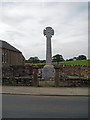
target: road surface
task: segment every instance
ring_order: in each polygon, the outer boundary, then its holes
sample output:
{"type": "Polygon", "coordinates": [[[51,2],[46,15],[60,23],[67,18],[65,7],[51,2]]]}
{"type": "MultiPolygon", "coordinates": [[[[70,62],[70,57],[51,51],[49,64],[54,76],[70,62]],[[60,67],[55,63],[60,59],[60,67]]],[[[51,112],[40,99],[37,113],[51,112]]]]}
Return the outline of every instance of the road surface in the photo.
{"type": "Polygon", "coordinates": [[[4,95],[6,94],[2,95],[2,108],[3,118],[88,118],[88,97],[84,97],[64,96],[38,96],[22,95],[4,95]]]}

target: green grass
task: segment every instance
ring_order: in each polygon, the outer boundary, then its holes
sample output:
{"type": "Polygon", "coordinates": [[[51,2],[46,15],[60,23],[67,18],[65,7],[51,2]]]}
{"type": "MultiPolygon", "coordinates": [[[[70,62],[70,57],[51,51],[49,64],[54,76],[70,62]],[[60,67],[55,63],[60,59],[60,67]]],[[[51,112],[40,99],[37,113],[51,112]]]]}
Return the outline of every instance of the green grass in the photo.
{"type": "Polygon", "coordinates": [[[35,65],[45,65],[47,63],[26,63],[24,64],[35,65]]]}
{"type": "Polygon", "coordinates": [[[78,60],[76,61],[67,61],[61,62],[58,64],[67,65],[81,65],[86,66],[90,66],[90,60],[78,60]]]}
{"type": "MultiPolygon", "coordinates": [[[[81,60],[73,61],[69,61],[59,62],[59,65],[77,65],[90,66],[90,59],[88,60],[81,60]]],[[[30,63],[26,63],[26,64],[37,65],[45,65],[45,63],[35,63],[37,64],[33,63],[34,64],[30,63]]],[[[57,63],[58,62],[53,62],[53,65],[56,65],[57,63]]]]}

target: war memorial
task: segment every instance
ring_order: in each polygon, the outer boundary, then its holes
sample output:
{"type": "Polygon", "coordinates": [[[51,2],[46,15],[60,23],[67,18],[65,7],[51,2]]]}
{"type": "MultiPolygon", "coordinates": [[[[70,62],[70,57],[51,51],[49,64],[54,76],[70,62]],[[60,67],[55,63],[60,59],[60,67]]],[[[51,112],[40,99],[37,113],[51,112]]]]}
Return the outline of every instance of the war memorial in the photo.
{"type": "Polygon", "coordinates": [[[53,34],[54,36],[54,30],[50,27],[46,27],[46,30],[45,28],[43,34],[44,32],[44,36],[46,36],[46,44],[47,42],[46,47],[46,64],[43,69],[42,75],[42,79],[43,78],[46,80],[51,80],[49,79],[54,80],[54,66],[52,64],[52,55],[51,42],[51,38],[53,34]]]}
{"type": "MultiPolygon", "coordinates": [[[[22,52],[18,52],[18,50],[9,44],[5,42],[2,43],[5,43],[2,49],[2,45],[0,48],[1,51],[6,49],[7,51],[7,54],[9,54],[8,57],[10,58],[10,53],[15,53],[14,55],[15,59],[11,59],[7,59],[11,61],[11,63],[8,61],[5,61],[4,59],[4,65],[2,60],[2,85],[20,86],[48,86],[57,87],[64,86],[62,87],[69,86],[67,87],[72,86],[77,87],[88,86],[88,80],[90,75],[89,70],[90,67],[86,66],[75,65],[52,65],[52,55],[51,38],[53,37],[54,33],[54,29],[51,27],[46,27],[43,31],[43,33],[46,38],[46,65],[33,65],[25,64],[25,59],[21,59],[25,57],[22,57],[22,52]],[[18,53],[21,56],[19,61],[17,65],[16,61],[18,53]],[[21,65],[21,63],[20,60],[23,61],[21,65]],[[10,64],[12,63],[16,63],[14,64],[10,64]],[[8,52],[8,51],[12,51],[10,52],[8,52]],[[8,47],[7,49],[5,48],[8,47]]],[[[3,53],[4,52],[0,52],[2,53],[2,58],[4,58],[3,53]]],[[[6,54],[5,53],[5,59],[6,58],[6,54]]],[[[13,56],[11,57],[13,58],[13,56]]]]}

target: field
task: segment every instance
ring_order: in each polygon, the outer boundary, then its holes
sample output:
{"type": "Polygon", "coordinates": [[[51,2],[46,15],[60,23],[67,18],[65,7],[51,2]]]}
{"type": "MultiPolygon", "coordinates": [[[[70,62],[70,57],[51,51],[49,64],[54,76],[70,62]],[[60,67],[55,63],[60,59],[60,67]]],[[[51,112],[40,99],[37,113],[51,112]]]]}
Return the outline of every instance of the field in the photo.
{"type": "MultiPolygon", "coordinates": [[[[90,66],[90,60],[79,60],[75,61],[68,61],[60,62],[57,64],[61,65],[59,64],[64,65],[77,65],[90,66]]],[[[34,64],[30,63],[26,63],[26,64],[39,65],[45,65],[45,63],[35,63],[37,64],[33,63],[34,64]]],[[[54,62],[53,65],[56,65],[57,63],[58,62],[54,62]]]]}
{"type": "Polygon", "coordinates": [[[65,65],[81,65],[86,66],[90,66],[90,60],[78,60],[76,61],[70,61],[60,62],[60,64],[65,65]]]}

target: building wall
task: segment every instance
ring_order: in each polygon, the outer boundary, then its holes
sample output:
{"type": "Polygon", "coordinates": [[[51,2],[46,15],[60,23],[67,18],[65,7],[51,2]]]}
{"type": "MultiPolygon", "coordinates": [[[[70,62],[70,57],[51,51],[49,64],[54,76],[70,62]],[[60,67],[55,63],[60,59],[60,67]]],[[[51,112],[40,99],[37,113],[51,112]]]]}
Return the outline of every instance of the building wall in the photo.
{"type": "Polygon", "coordinates": [[[0,86],[2,83],[2,50],[0,46],[0,86]]]}
{"type": "MultiPolygon", "coordinates": [[[[2,85],[2,42],[0,40],[0,86],[2,85]]],[[[0,87],[0,88],[0,92],[2,88],[0,87]]]]}
{"type": "Polygon", "coordinates": [[[2,49],[2,64],[5,65],[24,65],[25,61],[25,59],[21,52],[18,52],[6,49],[2,49]]]}

